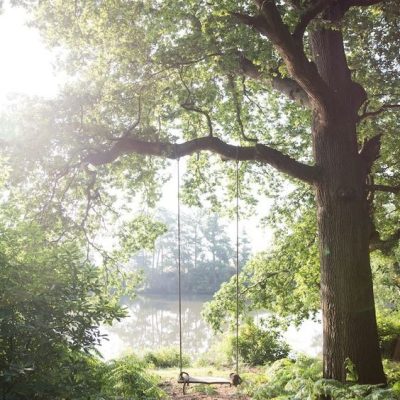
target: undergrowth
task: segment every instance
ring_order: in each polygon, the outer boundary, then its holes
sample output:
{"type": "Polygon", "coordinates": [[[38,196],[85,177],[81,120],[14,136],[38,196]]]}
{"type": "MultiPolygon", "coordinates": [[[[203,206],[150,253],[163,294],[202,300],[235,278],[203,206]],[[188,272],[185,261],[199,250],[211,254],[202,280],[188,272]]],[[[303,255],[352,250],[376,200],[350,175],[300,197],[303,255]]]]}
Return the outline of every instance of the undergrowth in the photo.
{"type": "MultiPolygon", "coordinates": [[[[165,348],[162,348],[156,351],[150,351],[146,353],[143,357],[143,361],[151,367],[156,368],[166,368],[179,367],[180,363],[180,355],[178,349],[169,347],[165,348]]],[[[184,354],[182,356],[182,361],[183,367],[188,367],[190,364],[190,357],[184,354]]]]}
{"type": "Polygon", "coordinates": [[[304,357],[300,357],[295,361],[287,359],[278,360],[266,368],[265,373],[259,375],[253,382],[247,383],[244,389],[254,400],[317,400],[323,396],[330,396],[332,400],[400,400],[400,381],[397,380],[400,374],[400,365],[395,363],[391,364],[386,363],[386,369],[389,382],[389,386],[385,388],[378,385],[360,385],[353,382],[349,382],[344,384],[334,380],[322,379],[321,373],[322,369],[321,361],[315,359],[304,357]]]}
{"type": "Polygon", "coordinates": [[[103,393],[106,399],[156,400],[165,398],[166,394],[158,387],[158,378],[146,371],[147,364],[136,357],[136,356],[130,355],[123,358],[113,361],[109,364],[109,368],[107,372],[104,376],[103,385],[103,393]]]}

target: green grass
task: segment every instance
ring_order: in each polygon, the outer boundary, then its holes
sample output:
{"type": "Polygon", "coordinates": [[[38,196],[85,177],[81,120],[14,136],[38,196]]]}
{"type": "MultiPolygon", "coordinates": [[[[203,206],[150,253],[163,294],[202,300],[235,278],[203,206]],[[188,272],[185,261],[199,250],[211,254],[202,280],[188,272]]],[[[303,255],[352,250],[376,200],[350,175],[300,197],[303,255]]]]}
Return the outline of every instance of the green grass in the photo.
{"type": "Polygon", "coordinates": [[[198,393],[201,393],[207,395],[215,395],[218,393],[214,386],[202,384],[198,384],[194,386],[194,391],[198,393]]]}

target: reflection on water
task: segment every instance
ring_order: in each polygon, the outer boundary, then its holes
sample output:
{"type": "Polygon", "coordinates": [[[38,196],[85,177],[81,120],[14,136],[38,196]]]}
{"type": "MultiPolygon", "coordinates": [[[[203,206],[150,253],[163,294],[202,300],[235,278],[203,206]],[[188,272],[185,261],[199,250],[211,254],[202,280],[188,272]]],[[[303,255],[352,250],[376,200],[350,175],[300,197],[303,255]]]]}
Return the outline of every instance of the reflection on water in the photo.
{"type": "MultiPolygon", "coordinates": [[[[106,360],[117,357],[130,352],[142,353],[149,349],[154,350],[163,347],[179,346],[179,333],[178,302],[176,297],[166,296],[161,297],[151,296],[141,296],[133,301],[125,300],[121,303],[129,309],[129,316],[111,327],[103,327],[102,332],[108,335],[109,340],[103,342],[99,350],[106,360]]],[[[182,302],[183,352],[195,358],[203,353],[208,349],[215,338],[211,330],[201,318],[201,311],[203,304],[210,299],[206,297],[193,296],[189,298],[185,297],[182,302]]],[[[321,324],[308,320],[303,323],[299,328],[290,327],[284,335],[285,340],[289,343],[293,351],[315,356],[321,353],[321,343],[322,331],[321,324]]]]}
{"type": "MultiPolygon", "coordinates": [[[[128,352],[142,353],[146,350],[174,346],[179,347],[179,331],[178,302],[176,297],[165,296],[161,297],[149,296],[141,296],[133,301],[124,300],[123,305],[129,309],[129,317],[110,327],[103,327],[102,331],[108,335],[109,340],[104,342],[99,349],[105,359],[115,358],[128,352]]],[[[201,314],[202,305],[210,299],[196,296],[182,299],[182,326],[183,352],[195,357],[206,351],[210,345],[213,337],[212,332],[202,319],[201,314]]]]}

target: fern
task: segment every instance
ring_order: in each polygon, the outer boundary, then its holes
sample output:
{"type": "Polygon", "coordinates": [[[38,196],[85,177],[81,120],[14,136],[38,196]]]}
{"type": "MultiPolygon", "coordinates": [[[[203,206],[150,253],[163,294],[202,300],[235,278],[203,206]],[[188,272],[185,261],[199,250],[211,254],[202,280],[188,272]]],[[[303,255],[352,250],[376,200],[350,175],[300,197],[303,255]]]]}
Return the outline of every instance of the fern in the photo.
{"type": "MultiPolygon", "coordinates": [[[[279,360],[266,369],[266,373],[267,383],[249,391],[254,400],[317,400],[322,396],[329,396],[333,400],[400,400],[400,383],[395,383],[392,388],[383,388],[379,385],[362,385],[351,382],[343,383],[333,380],[321,378],[321,365],[319,360],[312,359],[304,357],[300,357],[296,362],[287,359],[279,360]]],[[[349,372],[353,372],[350,367],[349,372]]]]}

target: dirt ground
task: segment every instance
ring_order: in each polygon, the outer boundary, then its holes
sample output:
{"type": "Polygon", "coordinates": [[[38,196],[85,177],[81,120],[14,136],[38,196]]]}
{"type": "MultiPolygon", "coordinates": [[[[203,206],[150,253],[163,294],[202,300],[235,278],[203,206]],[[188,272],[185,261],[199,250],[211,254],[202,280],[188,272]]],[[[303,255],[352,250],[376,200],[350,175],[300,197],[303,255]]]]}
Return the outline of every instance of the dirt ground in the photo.
{"type": "Polygon", "coordinates": [[[226,385],[191,385],[186,389],[186,395],[183,394],[182,389],[183,384],[178,384],[175,379],[166,380],[161,386],[167,392],[171,399],[184,400],[223,400],[229,399],[242,400],[249,400],[250,398],[240,393],[240,390],[232,386],[226,385]]]}

